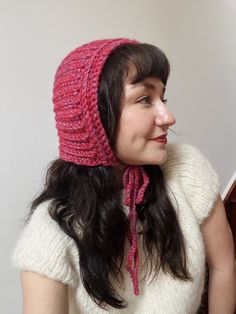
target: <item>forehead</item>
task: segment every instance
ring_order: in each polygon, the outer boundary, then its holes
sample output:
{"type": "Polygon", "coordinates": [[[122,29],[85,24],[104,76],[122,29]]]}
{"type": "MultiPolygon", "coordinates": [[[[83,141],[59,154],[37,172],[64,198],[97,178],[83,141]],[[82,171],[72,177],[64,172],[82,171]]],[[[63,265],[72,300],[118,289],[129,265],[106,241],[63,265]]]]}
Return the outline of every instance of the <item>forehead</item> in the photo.
{"type": "Polygon", "coordinates": [[[155,92],[155,91],[161,93],[165,93],[166,88],[161,80],[157,78],[153,77],[148,77],[143,80],[139,82],[135,83],[131,82],[133,81],[129,79],[128,78],[125,82],[124,88],[126,92],[132,92],[133,90],[142,89],[143,89],[155,92]]]}

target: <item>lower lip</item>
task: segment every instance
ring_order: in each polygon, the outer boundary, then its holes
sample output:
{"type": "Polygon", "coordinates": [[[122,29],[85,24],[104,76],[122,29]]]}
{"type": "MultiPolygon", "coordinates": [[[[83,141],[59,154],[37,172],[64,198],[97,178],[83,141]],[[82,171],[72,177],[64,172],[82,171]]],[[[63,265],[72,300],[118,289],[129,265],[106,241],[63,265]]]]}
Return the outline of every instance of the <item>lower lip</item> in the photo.
{"type": "Polygon", "coordinates": [[[153,140],[159,142],[163,144],[167,144],[167,139],[155,139],[153,140]]]}

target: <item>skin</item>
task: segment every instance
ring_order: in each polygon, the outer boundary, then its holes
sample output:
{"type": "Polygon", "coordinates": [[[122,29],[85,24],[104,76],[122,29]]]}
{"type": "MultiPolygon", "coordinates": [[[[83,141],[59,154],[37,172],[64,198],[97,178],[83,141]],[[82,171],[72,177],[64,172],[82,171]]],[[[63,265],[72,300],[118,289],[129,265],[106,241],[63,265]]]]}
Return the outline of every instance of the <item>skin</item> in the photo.
{"type": "MultiPolygon", "coordinates": [[[[163,83],[155,78],[148,78],[134,86],[128,77],[125,83],[124,96],[122,104],[122,112],[118,127],[116,149],[116,153],[118,157],[124,165],[129,164],[137,165],[140,164],[160,164],[166,161],[167,156],[166,145],[151,140],[167,132],[169,127],[175,124],[176,120],[167,107],[164,101],[164,87],[163,83]]],[[[200,227],[205,245],[207,262],[209,267],[209,314],[234,314],[236,289],[235,284],[235,260],[232,235],[226,216],[224,206],[221,197],[219,196],[210,215],[200,227]]],[[[23,314],[68,314],[68,287],[62,283],[55,281],[32,272],[21,272],[21,279],[23,294],[23,314]]],[[[126,168],[122,165],[122,169],[126,168]]]]}
{"type": "Polygon", "coordinates": [[[161,164],[166,161],[167,156],[166,145],[156,141],[153,139],[167,132],[169,127],[175,124],[176,120],[165,104],[164,96],[165,88],[162,82],[155,78],[147,78],[142,82],[133,85],[129,76],[125,82],[124,91],[124,96],[122,106],[122,112],[118,126],[116,148],[116,154],[120,161],[126,164],[132,165],[149,164],[161,164]]]}
{"type": "Polygon", "coordinates": [[[21,274],[21,282],[23,294],[23,314],[69,314],[68,295],[68,286],[60,282],[48,278],[33,272],[29,272],[23,271],[21,274]]]}

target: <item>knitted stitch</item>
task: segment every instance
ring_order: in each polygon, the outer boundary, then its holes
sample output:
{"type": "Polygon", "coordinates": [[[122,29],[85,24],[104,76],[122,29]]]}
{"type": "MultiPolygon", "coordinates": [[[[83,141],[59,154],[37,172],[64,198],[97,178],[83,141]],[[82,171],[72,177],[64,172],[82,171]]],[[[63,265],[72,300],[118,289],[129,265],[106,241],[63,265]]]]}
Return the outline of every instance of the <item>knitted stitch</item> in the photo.
{"type": "Polygon", "coordinates": [[[64,58],[58,68],[55,77],[53,91],[53,99],[56,124],[59,140],[59,155],[62,160],[73,162],[77,164],[91,166],[103,165],[106,166],[117,166],[119,162],[110,147],[107,136],[101,122],[98,110],[98,100],[97,95],[99,84],[99,78],[104,64],[106,60],[115,48],[128,43],[137,43],[137,41],[124,38],[118,39],[110,39],[93,41],[75,49],[64,58]]]}
{"type": "MultiPolygon", "coordinates": [[[[104,166],[115,166],[119,165],[119,161],[111,150],[108,139],[100,119],[98,109],[98,99],[97,95],[99,86],[99,78],[104,64],[111,53],[118,47],[125,44],[136,44],[137,40],[132,40],[124,38],[113,39],[97,40],[86,44],[73,50],[70,54],[63,59],[56,72],[53,91],[53,99],[55,116],[59,139],[59,154],[61,159],[67,161],[82,165],[91,166],[103,165],[104,166]]],[[[137,276],[138,264],[138,255],[136,225],[137,222],[136,205],[142,201],[145,190],[148,184],[148,178],[141,166],[128,166],[125,173],[124,186],[125,192],[129,200],[127,203],[130,208],[130,234],[129,236],[131,245],[127,268],[133,280],[134,286],[134,293],[138,295],[138,280],[137,276]],[[140,193],[136,193],[138,189],[142,189],[140,193]],[[142,179],[144,184],[140,186],[142,179]]]]}
{"type": "MultiPolygon", "coordinates": [[[[125,264],[121,269],[124,279],[122,286],[117,288],[118,294],[127,301],[129,307],[121,310],[109,307],[107,311],[98,307],[85,290],[80,276],[79,259],[78,251],[75,242],[62,231],[57,222],[52,219],[48,212],[48,202],[42,203],[35,211],[20,237],[13,253],[13,265],[23,270],[32,271],[67,284],[69,288],[69,302],[70,314],[86,314],[90,313],[99,314],[116,314],[120,313],[129,314],[151,314],[155,313],[166,314],[196,314],[199,307],[204,286],[205,270],[205,254],[204,245],[199,225],[210,215],[219,194],[220,183],[217,175],[213,168],[206,158],[194,146],[183,144],[167,144],[167,161],[161,165],[169,198],[176,212],[186,245],[186,263],[193,281],[185,281],[174,278],[161,270],[156,279],[150,282],[144,277],[145,280],[140,281],[140,296],[136,297],[130,288],[131,284],[130,278],[125,270],[125,264]]],[[[144,276],[143,267],[145,263],[145,256],[143,250],[142,235],[138,239],[140,265],[139,270],[140,276],[144,276]]],[[[128,254],[128,243],[125,243],[125,258],[128,254]]]]}
{"type": "Polygon", "coordinates": [[[135,166],[137,167],[132,167],[127,168],[124,174],[123,178],[124,186],[126,187],[125,191],[126,195],[124,202],[125,205],[129,206],[130,210],[129,214],[129,218],[131,222],[130,233],[128,237],[130,242],[131,248],[128,255],[128,260],[127,269],[131,276],[133,282],[134,290],[134,294],[137,295],[139,294],[138,281],[138,257],[137,234],[136,229],[137,219],[136,204],[140,204],[142,202],[145,191],[149,182],[149,179],[142,167],[135,166]],[[141,185],[140,183],[140,178],[144,179],[141,185]]]}

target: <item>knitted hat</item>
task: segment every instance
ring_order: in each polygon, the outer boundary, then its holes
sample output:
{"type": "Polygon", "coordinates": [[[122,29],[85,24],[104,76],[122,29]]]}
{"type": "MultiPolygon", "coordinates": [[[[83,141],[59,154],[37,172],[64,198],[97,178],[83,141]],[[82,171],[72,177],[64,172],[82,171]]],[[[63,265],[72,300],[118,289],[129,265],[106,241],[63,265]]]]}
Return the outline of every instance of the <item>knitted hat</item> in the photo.
{"type": "MultiPolygon", "coordinates": [[[[97,95],[98,91],[100,75],[105,62],[113,50],[127,43],[136,44],[137,40],[132,40],[125,38],[98,40],[86,44],[75,49],[64,58],[57,70],[55,77],[53,92],[53,99],[56,124],[59,140],[59,151],[60,159],[81,165],[92,166],[102,165],[105,166],[115,166],[119,165],[119,161],[111,149],[107,136],[100,119],[98,108],[98,99],[97,95]]],[[[131,247],[128,256],[128,260],[127,269],[130,273],[134,284],[134,293],[138,295],[138,256],[136,224],[137,220],[136,205],[142,201],[144,193],[148,184],[148,178],[141,166],[128,166],[123,176],[124,189],[126,197],[124,203],[130,207],[130,231],[129,238],[131,247]]]]}
{"type": "Polygon", "coordinates": [[[98,102],[97,95],[100,75],[104,64],[106,60],[112,51],[119,46],[126,43],[136,43],[136,41],[125,39],[112,39],[110,40],[97,40],[77,48],[64,58],[57,71],[55,78],[53,94],[54,109],[56,116],[56,126],[58,130],[60,158],[64,160],[74,162],[81,165],[87,165],[92,166],[101,165],[108,166],[117,165],[118,161],[114,155],[109,145],[108,140],[101,122],[98,110],[98,102]]]}

